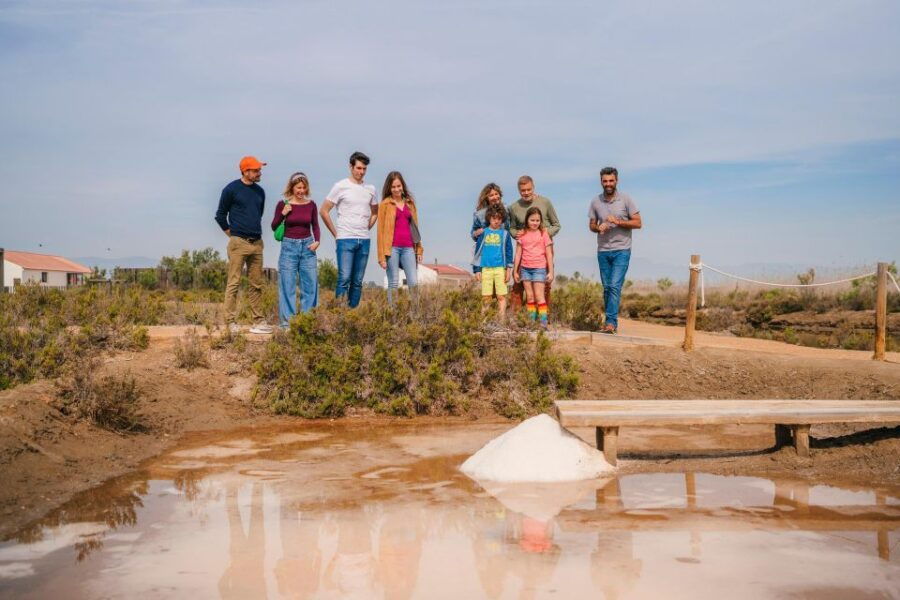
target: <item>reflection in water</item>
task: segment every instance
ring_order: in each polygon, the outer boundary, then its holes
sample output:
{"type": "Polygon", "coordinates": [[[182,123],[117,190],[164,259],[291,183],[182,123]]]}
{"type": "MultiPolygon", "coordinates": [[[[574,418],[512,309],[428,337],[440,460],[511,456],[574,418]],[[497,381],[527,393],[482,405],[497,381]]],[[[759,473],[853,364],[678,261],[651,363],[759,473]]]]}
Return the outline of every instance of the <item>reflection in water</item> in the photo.
{"type": "Polygon", "coordinates": [[[246,535],[237,501],[238,489],[237,483],[233,482],[228,485],[226,495],[226,507],[229,535],[229,563],[218,584],[220,596],[224,599],[266,598],[266,589],[264,568],[265,552],[265,530],[262,500],[262,484],[252,483],[248,526],[246,535]]]}
{"type": "MultiPolygon", "coordinates": [[[[204,447],[183,451],[184,468],[169,454],[142,474],[127,477],[82,495],[0,546],[0,597],[57,597],[61,589],[68,597],[139,597],[170,589],[173,596],[237,598],[431,598],[640,597],[756,597],[816,594],[887,595],[900,588],[900,562],[897,555],[900,497],[896,488],[846,490],[802,482],[689,474],[636,475],[570,484],[515,485],[471,481],[456,470],[472,432],[450,428],[424,430],[428,453],[416,454],[416,435],[403,435],[403,444],[392,445],[389,427],[374,444],[371,434],[361,443],[352,434],[328,436],[337,452],[324,452],[318,435],[241,440],[242,455],[214,454],[215,463],[197,464],[204,447]],[[453,455],[435,456],[436,430],[447,439],[453,455]]],[[[228,441],[216,440],[216,447],[228,447],[228,441]]]]}

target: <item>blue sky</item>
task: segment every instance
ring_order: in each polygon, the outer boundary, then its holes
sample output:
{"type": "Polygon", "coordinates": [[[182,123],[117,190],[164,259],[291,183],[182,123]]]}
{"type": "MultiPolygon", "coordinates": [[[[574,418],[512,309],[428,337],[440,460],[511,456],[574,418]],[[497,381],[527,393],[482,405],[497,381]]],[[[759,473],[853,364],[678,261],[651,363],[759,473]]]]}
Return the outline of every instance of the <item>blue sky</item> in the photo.
{"type": "MultiPolygon", "coordinates": [[[[620,168],[620,188],[631,193],[641,208],[646,228],[635,234],[635,257],[659,263],[684,264],[691,253],[700,252],[711,264],[784,263],[849,267],[900,256],[900,4],[894,1],[687,2],[459,2],[434,5],[418,2],[242,2],[0,0],[0,178],[0,246],[78,256],[157,256],[210,245],[224,249],[225,241],[212,219],[220,188],[236,176],[239,157],[251,153],[270,163],[262,178],[272,207],[288,175],[299,168],[309,174],[318,200],[346,174],[346,157],[357,148],[373,157],[368,180],[379,188],[387,171],[400,169],[420,201],[427,260],[464,263],[470,250],[466,232],[477,192],[487,181],[497,181],[513,201],[517,176],[531,173],[540,193],[553,198],[563,223],[556,250],[562,259],[590,258],[594,245],[585,214],[602,165],[620,168]]],[[[267,263],[275,265],[278,244],[267,244],[267,263]]],[[[333,243],[327,237],[319,256],[333,257],[333,243]]]]}

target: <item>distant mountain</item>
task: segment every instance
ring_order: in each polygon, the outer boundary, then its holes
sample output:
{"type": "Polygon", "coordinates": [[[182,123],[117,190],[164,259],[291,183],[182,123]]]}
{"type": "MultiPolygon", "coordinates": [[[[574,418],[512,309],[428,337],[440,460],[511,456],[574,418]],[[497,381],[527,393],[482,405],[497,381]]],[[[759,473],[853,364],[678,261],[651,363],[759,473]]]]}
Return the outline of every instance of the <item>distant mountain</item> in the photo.
{"type": "Polygon", "coordinates": [[[159,259],[155,259],[141,256],[115,258],[111,257],[74,257],[70,259],[74,261],[91,268],[96,266],[109,271],[116,267],[131,268],[141,268],[156,267],[159,263],[159,259]]]}

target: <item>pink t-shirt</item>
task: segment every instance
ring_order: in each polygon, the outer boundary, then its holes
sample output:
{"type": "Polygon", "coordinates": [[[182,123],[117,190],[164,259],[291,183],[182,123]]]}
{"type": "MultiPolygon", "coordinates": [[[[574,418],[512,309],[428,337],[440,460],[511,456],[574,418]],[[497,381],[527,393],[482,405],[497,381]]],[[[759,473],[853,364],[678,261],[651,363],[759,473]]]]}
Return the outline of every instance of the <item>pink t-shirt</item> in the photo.
{"type": "Polygon", "coordinates": [[[408,248],[414,246],[411,233],[410,222],[412,218],[412,214],[407,204],[404,204],[403,209],[396,209],[394,234],[392,246],[395,247],[408,248]]]}
{"type": "Polygon", "coordinates": [[[526,230],[518,240],[522,248],[521,266],[528,268],[547,268],[548,264],[546,251],[546,247],[552,244],[552,240],[546,231],[536,230],[526,230]]]}

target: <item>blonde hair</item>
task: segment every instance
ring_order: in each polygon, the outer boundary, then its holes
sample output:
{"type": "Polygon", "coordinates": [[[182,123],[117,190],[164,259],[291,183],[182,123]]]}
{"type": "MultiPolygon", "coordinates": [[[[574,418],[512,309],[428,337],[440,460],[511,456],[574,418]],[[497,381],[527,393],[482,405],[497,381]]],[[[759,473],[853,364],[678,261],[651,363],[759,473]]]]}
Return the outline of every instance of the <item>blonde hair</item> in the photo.
{"type": "Polygon", "coordinates": [[[296,172],[291,175],[284,190],[282,195],[285,200],[289,200],[293,195],[293,189],[296,184],[300,182],[304,183],[306,187],[306,198],[311,198],[311,191],[309,181],[306,175],[302,172],[296,172]]]}

